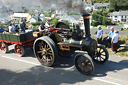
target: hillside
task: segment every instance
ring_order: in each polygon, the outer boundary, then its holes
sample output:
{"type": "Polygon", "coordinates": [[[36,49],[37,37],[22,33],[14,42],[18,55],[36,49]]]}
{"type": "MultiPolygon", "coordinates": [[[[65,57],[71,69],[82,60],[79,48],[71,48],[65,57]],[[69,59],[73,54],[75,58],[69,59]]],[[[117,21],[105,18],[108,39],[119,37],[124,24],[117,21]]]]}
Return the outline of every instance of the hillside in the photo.
{"type": "Polygon", "coordinates": [[[119,10],[128,10],[128,0],[92,0],[93,4],[96,3],[110,3],[110,8],[113,8],[118,11],[119,10]]]}

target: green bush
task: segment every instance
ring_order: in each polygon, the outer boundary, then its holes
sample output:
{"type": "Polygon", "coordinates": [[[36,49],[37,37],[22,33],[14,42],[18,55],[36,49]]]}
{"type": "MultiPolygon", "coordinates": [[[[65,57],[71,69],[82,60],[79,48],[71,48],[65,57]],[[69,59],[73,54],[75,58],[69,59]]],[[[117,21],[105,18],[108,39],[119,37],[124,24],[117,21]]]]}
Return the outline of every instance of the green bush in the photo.
{"type": "Polygon", "coordinates": [[[116,10],[114,8],[110,8],[109,11],[110,12],[112,12],[116,10]]]}
{"type": "Polygon", "coordinates": [[[40,23],[46,24],[44,23],[47,21],[42,21],[40,22],[30,23],[34,26],[40,25],[40,23]]]}
{"type": "Polygon", "coordinates": [[[94,26],[98,26],[100,24],[96,21],[92,21],[91,25],[94,26]]]}
{"type": "Polygon", "coordinates": [[[61,21],[67,23],[65,24],[69,24],[71,23],[67,20],[63,20],[61,21]]]}
{"type": "Polygon", "coordinates": [[[50,23],[55,26],[56,26],[56,25],[59,21],[58,22],[58,18],[53,18],[50,23]]]}

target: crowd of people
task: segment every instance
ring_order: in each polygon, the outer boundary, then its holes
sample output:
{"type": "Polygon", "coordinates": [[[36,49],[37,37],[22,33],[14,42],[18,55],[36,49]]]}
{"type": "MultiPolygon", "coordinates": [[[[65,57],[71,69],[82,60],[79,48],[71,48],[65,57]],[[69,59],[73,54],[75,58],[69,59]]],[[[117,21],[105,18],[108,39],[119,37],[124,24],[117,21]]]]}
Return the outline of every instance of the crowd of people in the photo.
{"type": "MultiPolygon", "coordinates": [[[[0,33],[6,32],[11,33],[18,33],[16,32],[20,33],[24,33],[28,32],[24,29],[26,29],[26,24],[24,19],[22,17],[19,21],[19,24],[16,24],[12,22],[13,23],[10,23],[7,30],[3,29],[2,25],[0,25],[0,33]]],[[[45,24],[45,25],[41,22],[38,28],[39,32],[43,32],[44,30],[47,31],[52,27],[54,26],[50,24],[50,20],[48,18],[45,24]]]]}
{"type": "Polygon", "coordinates": [[[25,21],[22,17],[19,22],[19,27],[18,24],[16,24],[12,22],[10,23],[7,30],[3,29],[2,25],[0,25],[0,33],[6,32],[11,33],[25,33],[25,24],[26,26],[25,21]]]}
{"type": "Polygon", "coordinates": [[[102,40],[103,36],[103,30],[100,25],[99,27],[98,25],[97,30],[98,28],[97,33],[96,35],[98,44],[103,44],[107,47],[111,46],[110,47],[112,48],[112,52],[115,53],[117,52],[117,45],[119,37],[119,32],[113,29],[115,28],[111,27],[110,30],[110,31],[108,35],[102,40]]]}

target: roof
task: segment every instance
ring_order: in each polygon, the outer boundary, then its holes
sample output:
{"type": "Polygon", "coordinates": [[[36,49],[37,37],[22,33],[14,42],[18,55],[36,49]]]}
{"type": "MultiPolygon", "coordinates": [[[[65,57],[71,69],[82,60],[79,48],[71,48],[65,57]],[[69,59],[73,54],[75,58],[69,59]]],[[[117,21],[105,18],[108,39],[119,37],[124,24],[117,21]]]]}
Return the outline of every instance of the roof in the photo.
{"type": "Polygon", "coordinates": [[[128,11],[121,11],[117,12],[112,12],[111,11],[110,16],[120,16],[127,15],[128,17],[128,11]]]}
{"type": "Polygon", "coordinates": [[[101,7],[105,7],[109,5],[109,3],[95,3],[94,6],[101,7]]]}
{"type": "Polygon", "coordinates": [[[71,15],[69,16],[75,19],[75,20],[79,20],[81,17],[81,15],[71,15]]]}
{"type": "Polygon", "coordinates": [[[15,13],[14,12],[13,17],[21,17],[19,18],[24,17],[28,17],[29,13],[15,13]]]}

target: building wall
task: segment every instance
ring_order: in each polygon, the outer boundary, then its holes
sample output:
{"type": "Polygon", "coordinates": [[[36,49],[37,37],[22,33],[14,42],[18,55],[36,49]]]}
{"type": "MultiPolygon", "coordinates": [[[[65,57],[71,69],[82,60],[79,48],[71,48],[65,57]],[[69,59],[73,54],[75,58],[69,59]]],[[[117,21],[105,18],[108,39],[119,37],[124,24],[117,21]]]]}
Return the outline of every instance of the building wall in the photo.
{"type": "Polygon", "coordinates": [[[30,21],[30,23],[34,23],[38,21],[37,20],[33,18],[31,18],[30,21]]]}
{"type": "Polygon", "coordinates": [[[119,16],[110,16],[110,18],[114,21],[116,21],[119,22],[117,21],[122,22],[128,22],[128,16],[123,16],[117,15],[119,16]]]}
{"type": "Polygon", "coordinates": [[[31,21],[30,20],[32,16],[29,14],[27,17],[27,21],[31,21]]]}

